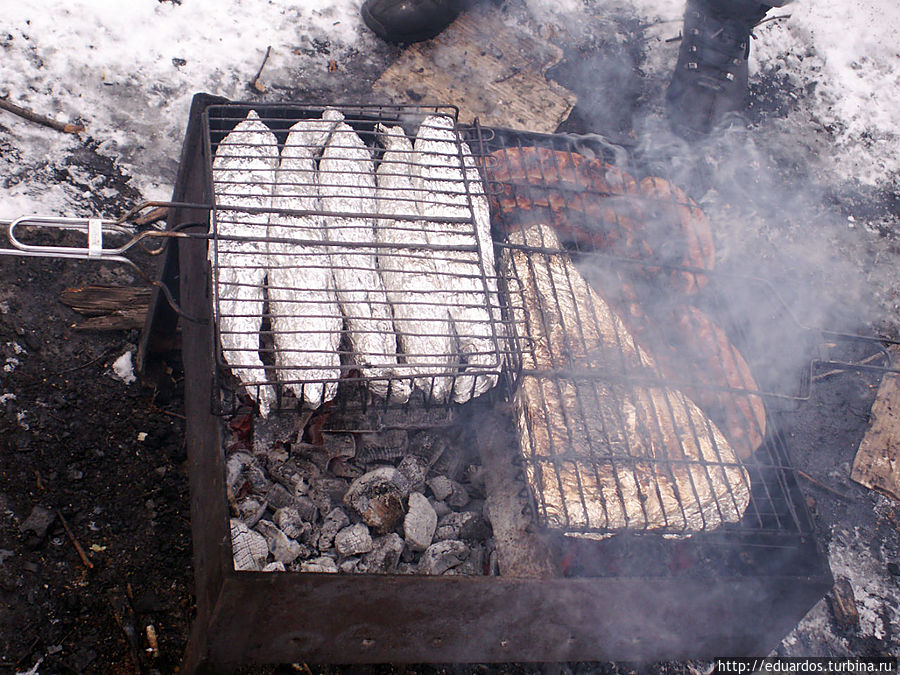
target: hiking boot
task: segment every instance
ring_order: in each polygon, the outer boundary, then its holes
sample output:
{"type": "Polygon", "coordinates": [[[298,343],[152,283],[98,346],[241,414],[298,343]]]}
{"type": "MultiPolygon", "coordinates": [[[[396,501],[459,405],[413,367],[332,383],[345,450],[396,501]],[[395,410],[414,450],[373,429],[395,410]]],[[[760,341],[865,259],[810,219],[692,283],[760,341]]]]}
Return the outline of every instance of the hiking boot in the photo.
{"type": "Polygon", "coordinates": [[[747,1],[728,3],[728,9],[713,4],[713,0],[688,0],[684,18],[683,36],[675,72],[666,93],[667,114],[673,131],[690,141],[705,136],[731,114],[746,110],[748,90],[748,60],[751,29],[762,20],[770,6],[747,1]]]}
{"type": "Polygon", "coordinates": [[[383,40],[394,43],[412,43],[432,38],[445,29],[459,14],[463,8],[463,0],[366,0],[361,7],[361,14],[365,24],[383,40]]]}

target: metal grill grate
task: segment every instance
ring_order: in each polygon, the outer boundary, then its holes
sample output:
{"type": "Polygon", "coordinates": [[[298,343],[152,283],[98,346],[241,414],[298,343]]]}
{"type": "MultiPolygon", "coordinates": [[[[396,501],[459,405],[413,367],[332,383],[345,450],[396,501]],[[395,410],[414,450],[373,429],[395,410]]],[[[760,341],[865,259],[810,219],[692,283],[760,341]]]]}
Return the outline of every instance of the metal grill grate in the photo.
{"type": "Polygon", "coordinates": [[[463,402],[487,392],[496,382],[503,362],[502,324],[490,237],[488,206],[476,165],[480,146],[477,138],[464,143],[456,124],[456,110],[449,107],[391,106],[253,106],[230,104],[209,107],[204,116],[214,208],[209,229],[218,362],[266,412],[270,409],[314,408],[336,397],[370,399],[390,404],[463,402]]]}
{"type": "Polygon", "coordinates": [[[609,148],[601,144],[594,156],[558,137],[531,135],[517,143],[515,134],[494,134],[505,141],[494,145],[485,159],[501,272],[507,294],[519,376],[513,392],[522,470],[539,524],[571,536],[601,539],[620,531],[681,535],[716,531],[718,536],[738,535],[744,544],[752,534],[796,537],[810,531],[781,439],[771,427],[765,397],[741,353],[710,314],[723,300],[715,294],[713,236],[701,211],[685,194],[661,179],[638,180],[605,162],[609,148]]]}

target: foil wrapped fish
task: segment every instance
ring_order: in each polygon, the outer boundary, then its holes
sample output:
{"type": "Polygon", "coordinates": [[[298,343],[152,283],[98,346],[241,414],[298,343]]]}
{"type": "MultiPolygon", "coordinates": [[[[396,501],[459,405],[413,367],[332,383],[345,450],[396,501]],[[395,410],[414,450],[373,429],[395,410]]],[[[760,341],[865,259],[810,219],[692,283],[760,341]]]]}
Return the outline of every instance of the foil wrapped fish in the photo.
{"type": "Polygon", "coordinates": [[[278,160],[277,139],[253,110],[218,145],[212,165],[212,175],[216,207],[209,234],[214,235],[210,242],[208,256],[212,266],[215,289],[215,310],[223,358],[259,405],[260,414],[265,418],[275,400],[274,390],[269,383],[259,354],[268,250],[267,242],[269,215],[278,160]],[[266,211],[241,211],[247,207],[266,211]],[[228,237],[241,237],[237,241],[228,237]]]}
{"type": "Polygon", "coordinates": [[[305,119],[297,122],[291,128],[282,151],[272,204],[274,210],[269,223],[269,251],[268,292],[275,346],[275,360],[280,380],[309,406],[315,407],[335,398],[340,375],[339,348],[343,323],[335,289],[327,247],[314,242],[324,241],[325,221],[316,212],[322,210],[315,164],[336,125],[338,120],[305,119]],[[312,212],[305,215],[285,214],[284,210],[300,210],[312,212]],[[285,240],[305,240],[306,243],[294,243],[285,240]]]}
{"type": "Polygon", "coordinates": [[[323,112],[323,119],[336,121],[336,127],[324,149],[318,172],[322,208],[328,212],[360,215],[330,215],[326,217],[326,236],[330,242],[348,245],[331,247],[331,253],[337,297],[343,313],[354,361],[363,377],[373,378],[368,384],[370,391],[380,397],[403,403],[409,398],[409,381],[397,380],[397,339],[390,306],[382,279],[378,271],[375,249],[376,237],[372,218],[365,216],[377,214],[375,195],[376,188],[374,165],[371,153],[354,129],[344,122],[341,112],[330,109],[323,112]]]}
{"type": "MultiPolygon", "coordinates": [[[[432,115],[425,118],[418,129],[414,145],[415,161],[413,168],[414,184],[420,195],[418,202],[420,213],[427,223],[426,234],[430,244],[450,247],[434,254],[435,265],[444,278],[442,285],[462,358],[472,370],[489,370],[498,368],[499,312],[488,206],[470,150],[464,143],[459,143],[452,119],[445,115],[432,115]],[[452,222],[454,218],[468,219],[468,222],[452,222]]],[[[460,404],[481,395],[497,384],[496,372],[477,375],[459,375],[454,384],[453,399],[460,404]]]]}
{"type": "Polygon", "coordinates": [[[386,149],[377,169],[377,197],[379,213],[384,216],[412,217],[416,220],[379,219],[376,224],[376,237],[380,244],[403,247],[384,251],[384,255],[379,255],[379,264],[399,336],[400,358],[414,378],[413,384],[433,400],[445,402],[451,393],[453,381],[450,375],[457,360],[449,313],[441,293],[441,279],[432,256],[423,224],[418,218],[417,195],[412,180],[413,145],[400,126],[388,127],[378,124],[379,141],[386,149]]]}

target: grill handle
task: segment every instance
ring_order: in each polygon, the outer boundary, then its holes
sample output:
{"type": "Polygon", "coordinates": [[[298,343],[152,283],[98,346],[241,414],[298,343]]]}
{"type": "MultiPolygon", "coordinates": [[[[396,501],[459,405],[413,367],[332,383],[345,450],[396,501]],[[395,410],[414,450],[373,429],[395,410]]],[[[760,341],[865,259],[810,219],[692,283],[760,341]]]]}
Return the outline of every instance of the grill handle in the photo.
{"type": "Polygon", "coordinates": [[[0,256],[34,257],[77,260],[91,260],[124,264],[150,284],[160,289],[172,309],[185,320],[207,324],[207,320],[188,315],[182,310],[168,287],[163,283],[152,278],[139,266],[123,254],[139,244],[142,250],[151,255],[158,255],[164,251],[168,239],[179,239],[192,237],[183,231],[146,230],[136,233],[133,226],[126,224],[127,220],[145,208],[159,206],[183,206],[183,204],[167,202],[143,202],[118,221],[100,218],[32,215],[24,216],[11,220],[0,220],[0,228],[4,229],[10,247],[0,247],[0,256]],[[26,228],[48,231],[61,230],[83,234],[86,242],[79,246],[63,246],[23,242],[21,231],[26,228]],[[108,237],[128,237],[124,244],[114,247],[104,245],[108,237]],[[158,245],[152,246],[150,240],[162,240],[158,245]]]}

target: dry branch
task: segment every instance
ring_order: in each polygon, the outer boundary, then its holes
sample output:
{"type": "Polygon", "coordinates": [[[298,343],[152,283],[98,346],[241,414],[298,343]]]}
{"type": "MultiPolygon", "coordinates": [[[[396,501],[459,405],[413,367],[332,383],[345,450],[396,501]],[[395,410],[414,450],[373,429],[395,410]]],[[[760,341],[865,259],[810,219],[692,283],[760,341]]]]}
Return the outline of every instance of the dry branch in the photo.
{"type": "Polygon", "coordinates": [[[85,126],[68,123],[63,123],[30,110],[12,103],[6,99],[0,99],[0,108],[12,113],[18,116],[41,125],[52,128],[59,131],[67,133],[77,134],[85,130],[85,126]]]}

